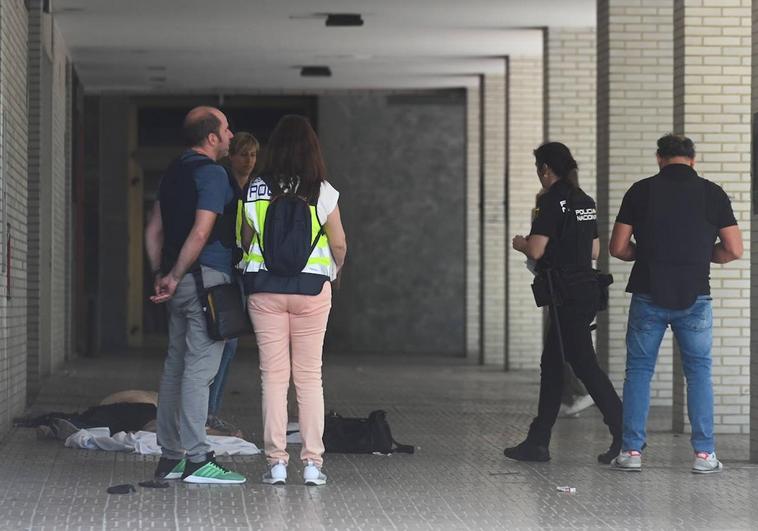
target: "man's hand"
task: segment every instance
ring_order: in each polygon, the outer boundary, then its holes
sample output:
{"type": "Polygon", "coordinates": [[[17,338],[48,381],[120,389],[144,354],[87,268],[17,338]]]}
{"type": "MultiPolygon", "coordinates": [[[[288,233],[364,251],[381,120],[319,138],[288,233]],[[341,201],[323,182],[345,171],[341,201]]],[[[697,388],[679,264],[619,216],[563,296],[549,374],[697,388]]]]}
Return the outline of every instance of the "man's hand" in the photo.
{"type": "Polygon", "coordinates": [[[528,239],[522,235],[515,235],[512,240],[512,245],[513,249],[522,253],[526,254],[528,239]]]}
{"type": "Polygon", "coordinates": [[[172,298],[177,288],[178,282],[171,274],[161,277],[157,277],[154,286],[155,295],[150,297],[151,302],[158,304],[166,302],[172,298]]]}

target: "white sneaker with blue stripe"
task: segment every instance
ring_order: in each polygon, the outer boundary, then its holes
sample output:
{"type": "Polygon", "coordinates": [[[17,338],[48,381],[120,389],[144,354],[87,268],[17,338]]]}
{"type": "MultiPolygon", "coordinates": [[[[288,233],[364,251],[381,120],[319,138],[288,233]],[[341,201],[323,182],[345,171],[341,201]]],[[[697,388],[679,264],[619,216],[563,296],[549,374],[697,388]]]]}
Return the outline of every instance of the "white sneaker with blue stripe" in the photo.
{"type": "Polygon", "coordinates": [[[723,469],[723,465],[717,458],[715,453],[699,452],[696,453],[694,462],[692,468],[692,473],[703,474],[707,474],[721,472],[723,469]]]}
{"type": "Polygon", "coordinates": [[[321,469],[312,461],[308,460],[305,464],[303,476],[305,485],[312,486],[321,486],[326,484],[327,476],[321,472],[321,469]]]}

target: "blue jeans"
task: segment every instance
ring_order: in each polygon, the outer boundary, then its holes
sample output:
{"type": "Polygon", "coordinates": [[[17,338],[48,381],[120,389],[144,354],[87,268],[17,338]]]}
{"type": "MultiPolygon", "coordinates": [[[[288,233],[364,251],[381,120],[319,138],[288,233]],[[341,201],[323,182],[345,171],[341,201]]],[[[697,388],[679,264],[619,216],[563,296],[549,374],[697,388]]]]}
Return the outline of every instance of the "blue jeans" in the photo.
{"type": "Polygon", "coordinates": [[[214,378],[209,390],[209,394],[208,415],[217,416],[220,409],[227,377],[229,367],[236,353],[238,345],[238,338],[226,340],[218,371],[214,378]]]}
{"type": "Polygon", "coordinates": [[[646,425],[650,400],[650,384],[654,371],[660,345],[667,326],[671,326],[681,352],[683,369],[687,382],[687,400],[688,414],[692,429],[691,443],[695,452],[713,452],[715,448],[713,432],[713,393],[711,375],[712,319],[711,296],[699,296],[691,307],[683,310],[671,310],[655,305],[648,295],[633,294],[630,306],[626,339],[627,351],[626,375],[623,398],[623,450],[641,450],[646,438],[646,425]]]}

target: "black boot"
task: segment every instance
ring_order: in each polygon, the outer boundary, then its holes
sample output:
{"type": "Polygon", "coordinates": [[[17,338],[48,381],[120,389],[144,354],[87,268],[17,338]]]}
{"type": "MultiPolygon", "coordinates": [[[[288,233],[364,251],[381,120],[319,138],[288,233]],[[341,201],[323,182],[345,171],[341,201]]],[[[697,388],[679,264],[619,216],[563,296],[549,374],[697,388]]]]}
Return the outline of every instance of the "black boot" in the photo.
{"type": "Polygon", "coordinates": [[[551,460],[547,446],[544,446],[531,443],[527,440],[514,447],[506,448],[504,451],[504,455],[509,458],[520,461],[545,462],[551,460]]]}
{"type": "Polygon", "coordinates": [[[614,438],[610,447],[607,451],[597,456],[598,462],[605,464],[609,464],[614,458],[618,456],[621,450],[621,439],[614,438]]]}

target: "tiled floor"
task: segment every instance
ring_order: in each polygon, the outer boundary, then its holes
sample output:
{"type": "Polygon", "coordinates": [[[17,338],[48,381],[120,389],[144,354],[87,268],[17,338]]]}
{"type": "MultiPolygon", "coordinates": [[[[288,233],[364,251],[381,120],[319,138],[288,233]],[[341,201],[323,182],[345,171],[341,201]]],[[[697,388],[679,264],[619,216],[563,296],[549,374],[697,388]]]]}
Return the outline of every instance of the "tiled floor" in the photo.
{"type": "MultiPolygon", "coordinates": [[[[135,455],[66,449],[57,441],[37,440],[32,429],[14,429],[0,445],[0,529],[455,529],[563,529],[568,528],[747,529],[758,525],[758,466],[747,463],[747,437],[721,436],[717,447],[727,469],[720,475],[696,476],[689,472],[691,457],[687,437],[671,434],[666,410],[653,410],[649,444],[642,474],[617,473],[597,464],[594,456],[607,448],[608,436],[595,407],[578,419],[559,420],[554,434],[550,464],[521,464],[502,457],[503,446],[520,441],[535,409],[537,375],[533,372],[507,373],[434,357],[405,360],[395,357],[358,358],[342,356],[325,359],[325,404],[345,415],[362,415],[379,408],[386,409],[396,440],[418,446],[415,455],[327,455],[325,467],[330,483],[323,488],[305,487],[295,481],[285,487],[266,487],[258,481],[265,468],[262,456],[227,459],[230,466],[250,478],[245,486],[198,486],[174,483],[165,491],[140,488],[130,495],[107,495],[108,485],[139,482],[151,476],[156,460],[135,455]],[[556,491],[558,484],[576,487],[575,495],[556,491]]],[[[91,405],[110,392],[131,388],[156,388],[160,367],[159,357],[127,353],[117,358],[77,360],[46,384],[34,410],[69,410],[91,405]]],[[[234,364],[224,406],[225,417],[241,426],[260,445],[259,378],[254,355],[242,351],[234,364]]],[[[302,472],[296,465],[289,476],[296,480],[302,472]]]]}

